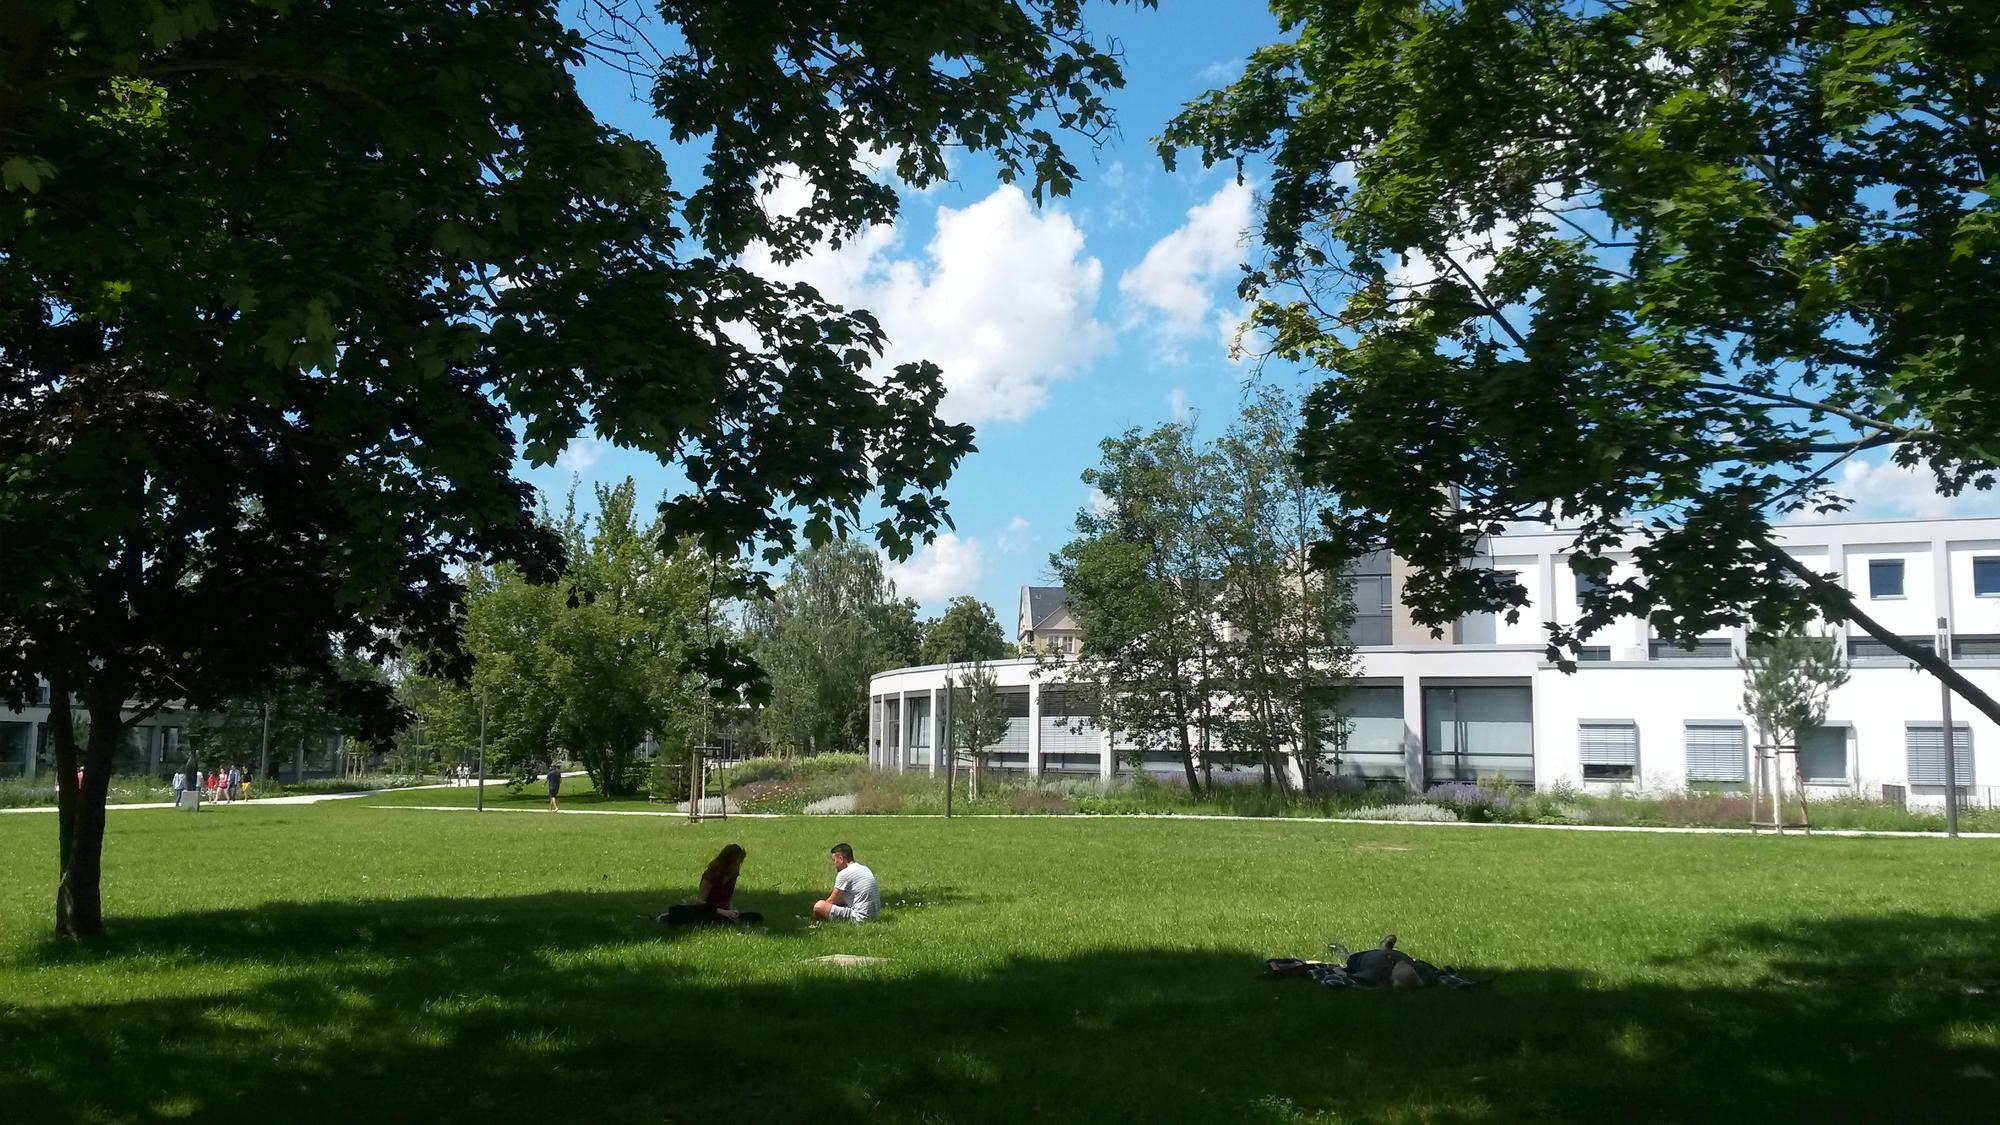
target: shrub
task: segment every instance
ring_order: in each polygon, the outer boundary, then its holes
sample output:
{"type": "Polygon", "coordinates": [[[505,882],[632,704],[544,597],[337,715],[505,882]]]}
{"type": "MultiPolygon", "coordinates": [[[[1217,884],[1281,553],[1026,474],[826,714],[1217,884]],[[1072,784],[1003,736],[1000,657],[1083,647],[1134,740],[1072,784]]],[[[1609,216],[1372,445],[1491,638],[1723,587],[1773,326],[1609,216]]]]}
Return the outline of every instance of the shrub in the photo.
{"type": "Polygon", "coordinates": [[[1439,805],[1424,803],[1400,803],[1347,810],[1337,815],[1336,819],[1352,819],[1450,823],[1459,819],[1453,810],[1439,805]]]}
{"type": "Polygon", "coordinates": [[[688,799],[688,776],[685,761],[660,757],[654,759],[648,767],[644,785],[645,793],[654,800],[678,802],[688,799]]]}
{"type": "Polygon", "coordinates": [[[901,812],[903,808],[903,795],[887,786],[872,781],[863,785],[855,795],[854,811],[861,814],[891,814],[901,812]]]}
{"type": "Polygon", "coordinates": [[[1749,824],[1752,818],[1752,800],[1746,793],[1690,791],[1663,796],[1658,803],[1658,817],[1664,824],[1678,826],[1742,827],[1749,824]]]}
{"type": "Polygon", "coordinates": [[[734,763],[729,769],[729,780],[732,785],[746,785],[758,781],[776,778],[803,780],[828,774],[851,773],[869,769],[867,755],[857,753],[828,753],[813,756],[793,757],[762,756],[750,758],[734,763]]]}
{"type": "Polygon", "coordinates": [[[1030,814],[1066,814],[1074,811],[1075,807],[1070,800],[1058,793],[1032,788],[1016,788],[1007,793],[1006,801],[1008,809],[1013,813],[1030,814]]]}
{"type": "Polygon", "coordinates": [[[1461,822],[1487,822],[1504,818],[1514,802],[1514,794],[1511,788],[1495,790],[1477,783],[1452,782],[1433,786],[1425,795],[1425,802],[1451,810],[1461,822]]]}

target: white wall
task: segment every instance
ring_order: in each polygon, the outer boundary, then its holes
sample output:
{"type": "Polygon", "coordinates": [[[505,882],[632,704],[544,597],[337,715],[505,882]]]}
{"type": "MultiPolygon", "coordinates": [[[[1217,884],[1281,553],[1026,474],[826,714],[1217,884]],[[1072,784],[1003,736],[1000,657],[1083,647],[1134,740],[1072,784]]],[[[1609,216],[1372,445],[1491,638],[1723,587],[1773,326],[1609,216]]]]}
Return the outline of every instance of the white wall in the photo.
{"type": "Polygon", "coordinates": [[[1935,633],[1939,610],[1930,545],[1926,543],[1853,545],[1845,551],[1845,585],[1853,592],[1862,611],[1899,635],[1930,636],[1935,633]],[[1901,560],[1904,564],[1904,593],[1902,597],[1877,598],[1872,595],[1869,576],[1870,564],[1878,560],[1901,560]]]}
{"type": "MultiPolygon", "coordinates": [[[[1583,785],[1577,747],[1577,724],[1594,720],[1633,720],[1639,731],[1639,783],[1624,787],[1671,791],[1686,786],[1684,723],[1739,720],[1745,722],[1748,740],[1754,747],[1756,732],[1741,708],[1742,676],[1735,668],[1682,667],[1665,661],[1648,668],[1593,668],[1585,664],[1571,677],[1547,668],[1536,678],[1537,778],[1583,785]]],[[[1854,667],[1850,683],[1835,693],[1829,705],[1828,722],[1853,728],[1850,766],[1861,793],[1877,796],[1883,784],[1905,784],[1907,769],[1905,729],[1908,722],[1937,722],[1942,698],[1937,680],[1919,670],[1878,665],[1854,667]]],[[[2000,785],[2000,728],[1961,700],[1955,700],[1953,722],[1966,724],[1972,732],[1975,777],[1960,784],[2000,785]]],[[[1982,689],[2000,694],[2000,668],[1989,661],[1982,667],[1967,665],[1962,670],[1982,689]]],[[[1815,794],[1834,794],[1843,787],[1813,786],[1815,794]]],[[[1913,799],[1937,798],[1935,789],[1913,793],[1913,799]]],[[[1588,788],[1601,792],[1618,786],[1593,783],[1588,788]]]]}
{"type": "Polygon", "coordinates": [[[1981,557],[2000,557],[2000,540],[1974,540],[1949,544],[1951,620],[1954,632],[1961,635],[1974,634],[2000,634],[2000,596],[1975,596],[1973,584],[1973,559],[1981,557]]]}

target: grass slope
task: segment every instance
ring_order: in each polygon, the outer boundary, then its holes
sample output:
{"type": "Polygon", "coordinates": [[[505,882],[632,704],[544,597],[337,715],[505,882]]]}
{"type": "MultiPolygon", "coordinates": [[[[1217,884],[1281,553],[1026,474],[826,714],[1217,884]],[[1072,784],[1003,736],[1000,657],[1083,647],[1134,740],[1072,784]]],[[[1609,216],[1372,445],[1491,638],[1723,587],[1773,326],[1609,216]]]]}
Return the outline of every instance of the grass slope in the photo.
{"type": "Polygon", "coordinates": [[[1063,1120],[1311,1122],[1429,1120],[1987,1119],[2000,1099],[2000,849],[1980,841],[1786,840],[1233,822],[801,818],[692,826],[673,818],[493,815],[370,807],[376,798],[318,806],[116,814],[107,847],[111,938],[83,949],[47,940],[53,818],[0,817],[0,1044],[0,1116],[10,1120],[1063,1120]],[[1319,956],[1328,937],[1364,944],[1388,929],[1412,950],[1489,983],[1469,992],[1350,993],[1261,976],[1264,955],[1319,956]],[[663,932],[645,918],[684,895],[707,856],[731,839],[751,853],[738,902],[775,920],[755,932],[663,932]],[[879,927],[807,926],[799,914],[831,882],[824,852],[847,838],[883,880],[889,912],[879,927]],[[888,966],[842,971],[808,963],[834,951],[889,957],[888,966]]]}

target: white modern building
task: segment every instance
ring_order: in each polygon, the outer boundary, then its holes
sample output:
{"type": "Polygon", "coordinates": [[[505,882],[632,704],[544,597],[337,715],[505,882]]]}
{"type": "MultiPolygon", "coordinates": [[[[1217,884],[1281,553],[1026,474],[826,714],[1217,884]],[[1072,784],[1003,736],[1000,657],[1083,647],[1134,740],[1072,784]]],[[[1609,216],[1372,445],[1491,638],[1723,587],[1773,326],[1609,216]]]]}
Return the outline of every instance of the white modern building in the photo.
{"type": "MultiPolygon", "coordinates": [[[[50,696],[46,685],[37,684],[34,693],[24,700],[24,707],[16,712],[0,702],[0,777],[21,777],[32,781],[49,769],[50,696]]],[[[182,762],[181,744],[188,722],[202,719],[177,708],[163,710],[141,721],[127,733],[127,744],[116,764],[120,771],[160,777],[182,762]]]]}
{"type": "MultiPolygon", "coordinates": [[[[1565,781],[1595,791],[1739,787],[1748,784],[1755,731],[1742,709],[1741,631],[1717,632],[1688,652],[1657,639],[1643,620],[1621,621],[1591,637],[1575,673],[1565,673],[1545,659],[1543,622],[1576,620],[1579,578],[1567,563],[1568,533],[1554,531],[1492,538],[1484,564],[1514,572],[1531,599],[1514,624],[1489,614],[1463,619],[1439,639],[1412,622],[1400,604],[1401,562],[1381,554],[1362,563],[1355,578],[1361,675],[1341,706],[1354,719],[1338,772],[1415,787],[1500,774],[1541,787],[1565,781]]],[[[1938,618],[1949,621],[1952,662],[1980,688],[2000,695],[2000,518],[1788,525],[1779,540],[1798,560],[1843,582],[1870,616],[1923,647],[1933,647],[1938,618]]],[[[1942,800],[1944,771],[1940,684],[1863,632],[1841,628],[1836,639],[1851,658],[1852,680],[1833,695],[1827,722],[1800,750],[1800,767],[1811,795],[1903,793],[1913,804],[1942,800]]],[[[1111,777],[1126,767],[1115,733],[1094,728],[1064,696],[1061,672],[1026,659],[993,664],[1012,721],[991,762],[1027,774],[1111,777]]],[[[886,769],[935,770],[944,667],[888,670],[871,680],[870,761],[886,769]]],[[[1957,783],[1973,803],[2000,804],[2000,728],[1960,700],[1954,710],[1957,783]]],[[[1144,762],[1142,768],[1179,771],[1177,757],[1144,762]]],[[[1320,760],[1331,765],[1335,747],[1319,747],[1320,760]]],[[[1035,616],[1024,590],[1022,621],[1035,616]]]]}

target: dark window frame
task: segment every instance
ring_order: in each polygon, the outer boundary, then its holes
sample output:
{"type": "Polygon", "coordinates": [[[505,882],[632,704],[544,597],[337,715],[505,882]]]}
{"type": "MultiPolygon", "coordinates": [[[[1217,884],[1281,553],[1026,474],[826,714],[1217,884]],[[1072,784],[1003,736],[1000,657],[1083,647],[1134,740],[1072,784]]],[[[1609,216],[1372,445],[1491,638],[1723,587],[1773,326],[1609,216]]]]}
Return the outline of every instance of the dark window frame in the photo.
{"type": "Polygon", "coordinates": [[[1989,556],[1973,556],[1972,561],[1972,579],[1974,596],[2000,598],[2000,554],[1989,556]]]}
{"type": "Polygon", "coordinates": [[[1906,560],[1899,558],[1878,558],[1868,560],[1869,599],[1874,600],[1902,599],[1907,597],[1907,573],[1906,560]],[[1894,592],[1883,592],[1883,584],[1878,577],[1893,572],[1894,576],[1894,592]]]}

